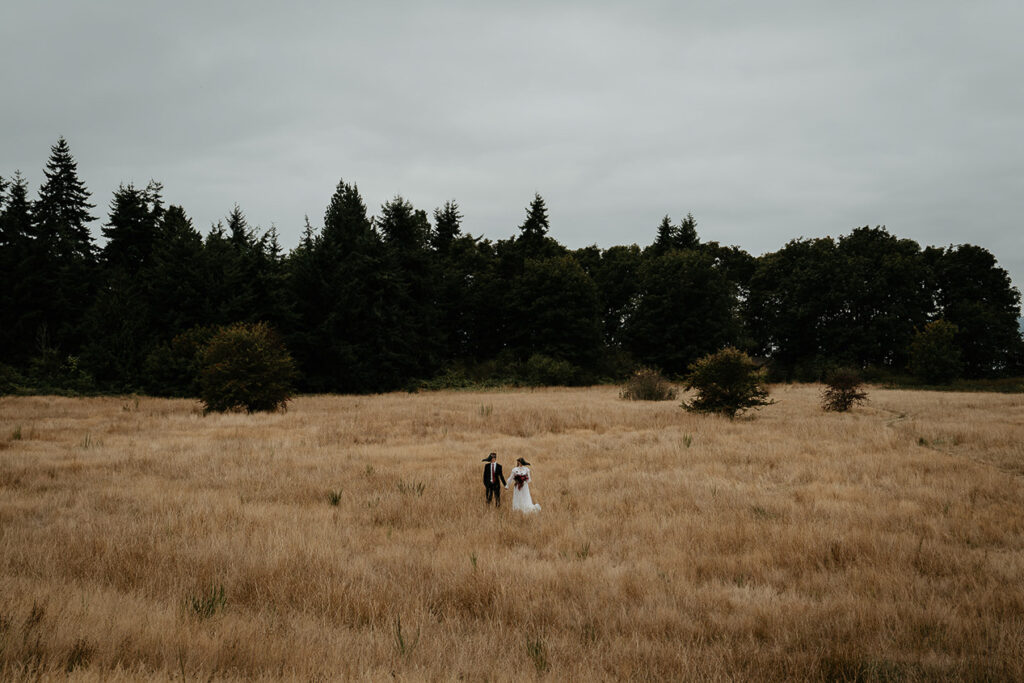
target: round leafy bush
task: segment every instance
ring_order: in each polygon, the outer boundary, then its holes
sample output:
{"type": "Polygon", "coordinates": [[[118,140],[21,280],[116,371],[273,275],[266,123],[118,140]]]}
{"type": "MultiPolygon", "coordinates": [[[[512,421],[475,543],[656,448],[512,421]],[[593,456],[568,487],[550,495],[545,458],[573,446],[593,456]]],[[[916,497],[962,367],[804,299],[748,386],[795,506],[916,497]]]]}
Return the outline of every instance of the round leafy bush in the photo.
{"type": "Polygon", "coordinates": [[[677,390],[674,385],[665,378],[658,370],[650,368],[640,368],[632,373],[620,392],[620,397],[627,400],[638,400],[651,401],[674,400],[677,396],[677,390]]]}
{"type": "Polygon", "coordinates": [[[237,323],[219,329],[202,349],[200,356],[200,396],[206,412],[244,410],[250,413],[260,411],[273,411],[284,408],[292,396],[292,385],[296,372],[293,360],[277,334],[265,323],[237,323]]]}
{"type": "Polygon", "coordinates": [[[829,411],[844,412],[850,409],[853,405],[868,401],[867,394],[863,389],[863,381],[859,372],[850,368],[841,368],[834,371],[828,376],[825,387],[822,393],[822,406],[824,410],[829,411]]]}
{"type": "Polygon", "coordinates": [[[691,412],[717,412],[733,418],[738,413],[774,403],[763,386],[764,370],[758,368],[748,355],[732,347],[727,347],[716,352],[706,355],[694,362],[685,380],[687,390],[694,389],[697,393],[696,397],[688,403],[684,401],[682,407],[691,412]]]}

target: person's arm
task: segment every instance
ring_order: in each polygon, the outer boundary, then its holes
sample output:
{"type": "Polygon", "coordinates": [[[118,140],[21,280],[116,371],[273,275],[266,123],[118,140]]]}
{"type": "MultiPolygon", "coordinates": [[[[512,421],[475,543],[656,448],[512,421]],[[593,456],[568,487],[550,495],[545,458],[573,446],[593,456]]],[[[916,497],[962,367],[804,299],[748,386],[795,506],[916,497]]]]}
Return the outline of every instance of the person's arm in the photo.
{"type": "Polygon", "coordinates": [[[508,485],[503,474],[503,471],[499,470],[498,473],[498,477],[503,485],[504,485],[507,490],[508,486],[508,485]]]}

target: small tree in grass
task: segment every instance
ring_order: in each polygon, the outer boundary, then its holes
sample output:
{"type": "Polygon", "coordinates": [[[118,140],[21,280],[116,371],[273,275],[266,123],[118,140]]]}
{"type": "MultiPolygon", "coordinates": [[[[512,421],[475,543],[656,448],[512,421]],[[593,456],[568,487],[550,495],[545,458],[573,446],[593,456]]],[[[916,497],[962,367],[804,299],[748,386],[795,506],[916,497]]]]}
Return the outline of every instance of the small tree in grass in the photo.
{"type": "Polygon", "coordinates": [[[651,368],[641,368],[633,372],[620,391],[620,398],[628,400],[638,400],[653,401],[672,400],[677,397],[677,389],[658,371],[651,368]]]}
{"type": "Polygon", "coordinates": [[[850,368],[841,368],[830,373],[826,380],[826,386],[822,393],[822,406],[824,410],[829,411],[844,412],[850,409],[853,405],[868,401],[867,394],[863,389],[863,383],[860,373],[850,368]]]}
{"type": "Polygon", "coordinates": [[[758,368],[748,355],[732,347],[728,347],[707,355],[694,362],[686,379],[686,390],[695,389],[698,395],[688,403],[684,401],[682,407],[691,412],[716,412],[734,418],[738,413],[774,403],[763,386],[764,370],[758,368]]]}
{"type": "Polygon", "coordinates": [[[243,409],[248,412],[273,411],[283,408],[292,395],[292,383],[296,374],[294,363],[286,348],[274,331],[265,323],[238,323],[219,329],[200,352],[200,383],[201,399],[207,413],[215,411],[220,412],[243,409]]]}

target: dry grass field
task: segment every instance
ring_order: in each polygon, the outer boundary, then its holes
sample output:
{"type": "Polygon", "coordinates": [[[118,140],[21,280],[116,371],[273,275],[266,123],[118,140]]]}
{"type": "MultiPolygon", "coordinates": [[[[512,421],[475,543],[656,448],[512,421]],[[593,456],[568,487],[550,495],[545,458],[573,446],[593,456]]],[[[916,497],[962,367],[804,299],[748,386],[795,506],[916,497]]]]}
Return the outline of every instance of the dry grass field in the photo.
{"type": "Polygon", "coordinates": [[[0,398],[0,679],[158,680],[513,680],[1024,680],[1024,396],[871,390],[871,403],[848,414],[828,414],[818,408],[818,386],[777,386],[772,393],[779,403],[738,421],[686,414],[674,403],[621,402],[615,388],[303,397],[282,414],[202,416],[195,402],[139,398],[0,398]],[[494,449],[508,471],[518,455],[532,461],[539,516],[524,516],[485,507],[481,458],[494,449]]]}

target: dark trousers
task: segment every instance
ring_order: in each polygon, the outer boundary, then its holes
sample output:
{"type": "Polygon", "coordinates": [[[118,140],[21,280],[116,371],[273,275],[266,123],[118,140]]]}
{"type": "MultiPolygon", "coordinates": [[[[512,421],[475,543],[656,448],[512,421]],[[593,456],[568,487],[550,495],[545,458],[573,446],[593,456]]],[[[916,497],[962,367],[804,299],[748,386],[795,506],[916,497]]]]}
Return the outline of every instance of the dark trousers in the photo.
{"type": "Polygon", "coordinates": [[[496,485],[494,486],[486,486],[486,503],[490,504],[493,496],[495,507],[500,507],[501,489],[500,485],[496,485]]]}

